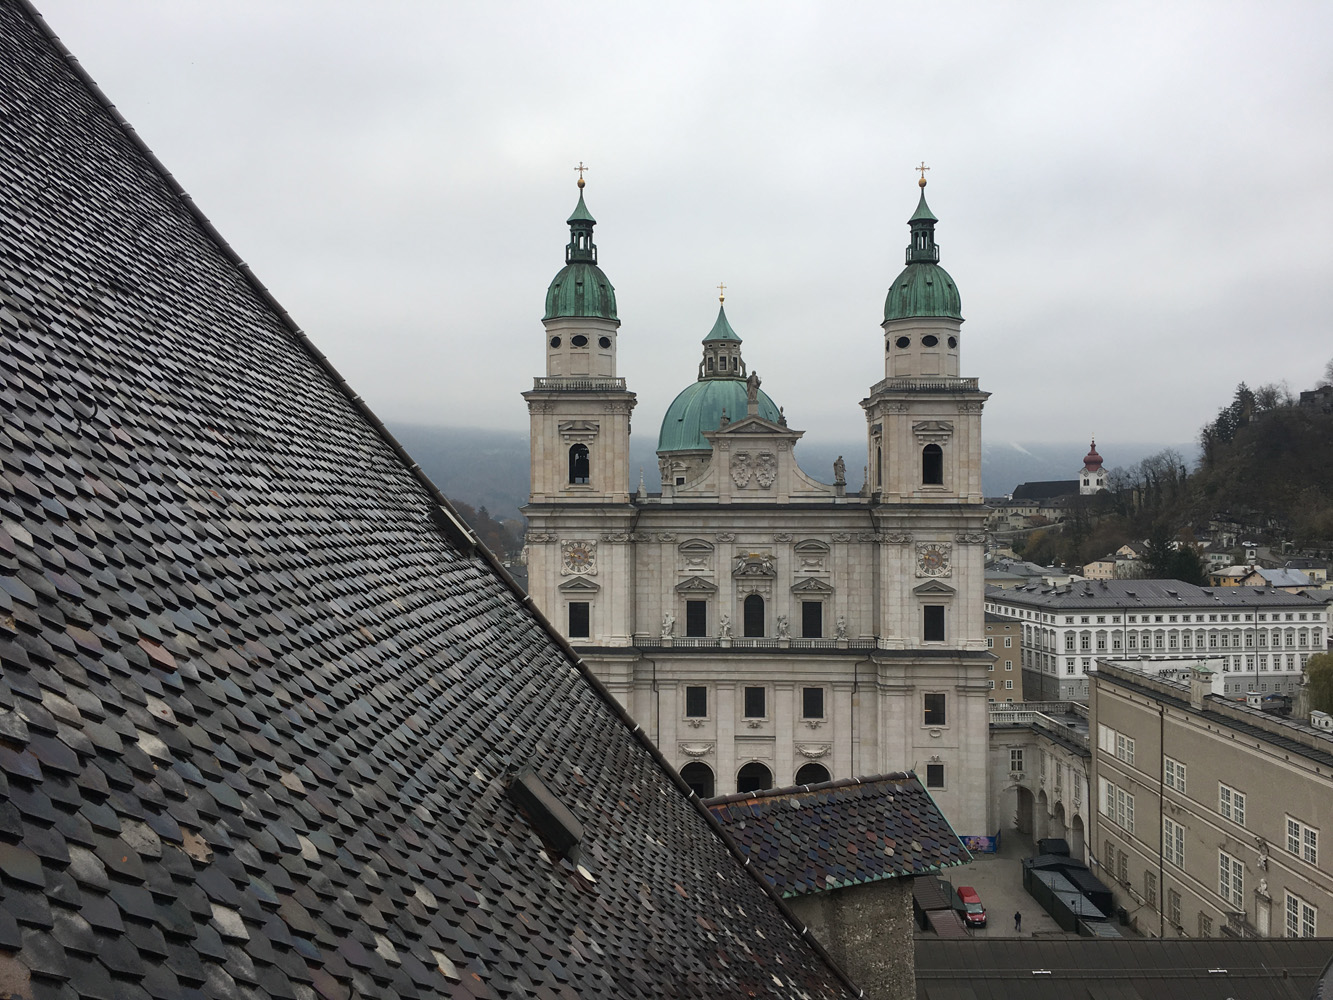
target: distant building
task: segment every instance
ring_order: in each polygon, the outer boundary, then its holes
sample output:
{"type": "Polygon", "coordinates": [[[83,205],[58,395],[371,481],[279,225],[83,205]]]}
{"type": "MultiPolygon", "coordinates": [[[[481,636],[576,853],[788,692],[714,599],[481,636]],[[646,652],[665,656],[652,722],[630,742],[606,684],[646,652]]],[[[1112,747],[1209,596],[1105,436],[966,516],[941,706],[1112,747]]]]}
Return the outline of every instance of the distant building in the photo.
{"type": "Polygon", "coordinates": [[[1089,785],[1090,761],[1087,706],[1080,702],[1017,702],[990,706],[990,775],[994,813],[991,826],[1004,838],[1006,830],[1015,829],[1037,840],[1048,836],[1068,840],[1073,858],[1086,859],[1086,834],[1093,803],[1089,785]]]}
{"type": "Polygon", "coordinates": [[[1155,677],[1128,664],[1100,661],[1092,678],[1089,711],[1094,746],[1092,771],[1098,804],[1088,842],[1102,877],[1141,934],[1165,937],[1327,937],[1333,928],[1333,849],[1320,838],[1333,829],[1333,721],[1322,715],[1321,726],[1280,718],[1215,694],[1213,677],[1207,669],[1192,670],[1187,681],[1155,677]]]}
{"type": "Polygon", "coordinates": [[[1095,439],[1093,439],[1088,453],[1085,457],[1083,467],[1079,474],[1079,493],[1083,495],[1093,495],[1107,490],[1108,477],[1106,471],[1103,467],[1103,460],[1096,450],[1095,439]]]}
{"type": "Polygon", "coordinates": [[[1031,585],[1009,590],[987,588],[986,611],[1023,621],[1024,689],[1028,700],[1085,700],[1088,696],[1088,674],[1095,656],[1173,660],[1193,656],[1221,656],[1226,695],[1242,695],[1251,688],[1266,693],[1296,693],[1308,655],[1325,649],[1327,609],[1315,598],[1265,587],[1202,588],[1175,580],[1088,581],[1057,587],[1031,585]]]}
{"type": "Polygon", "coordinates": [[[1021,658],[1021,625],[1016,620],[991,613],[985,613],[986,646],[996,658],[989,668],[991,675],[989,682],[992,701],[1023,701],[1021,658]]]}

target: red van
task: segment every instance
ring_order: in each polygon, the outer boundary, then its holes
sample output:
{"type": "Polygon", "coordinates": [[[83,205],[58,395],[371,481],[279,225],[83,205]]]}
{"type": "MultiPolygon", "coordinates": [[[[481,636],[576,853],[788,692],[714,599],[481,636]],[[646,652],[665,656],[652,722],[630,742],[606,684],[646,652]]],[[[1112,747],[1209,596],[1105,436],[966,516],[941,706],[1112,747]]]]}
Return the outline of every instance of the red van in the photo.
{"type": "Polygon", "coordinates": [[[964,920],[969,927],[985,927],[987,920],[986,912],[975,889],[969,886],[958,886],[957,895],[962,907],[964,920]]]}

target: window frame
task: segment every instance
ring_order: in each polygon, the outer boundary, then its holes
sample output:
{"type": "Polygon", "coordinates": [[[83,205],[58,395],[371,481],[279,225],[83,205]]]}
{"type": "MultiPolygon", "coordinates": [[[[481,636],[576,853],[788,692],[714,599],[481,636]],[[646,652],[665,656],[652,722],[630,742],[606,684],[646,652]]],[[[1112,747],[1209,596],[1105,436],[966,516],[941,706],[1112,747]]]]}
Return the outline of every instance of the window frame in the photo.
{"type": "Polygon", "coordinates": [[[684,700],[684,717],[688,719],[709,719],[709,706],[708,687],[704,685],[686,685],[684,700]],[[692,707],[698,707],[691,705],[692,695],[695,691],[703,700],[702,711],[692,711],[692,707]]]}
{"type": "Polygon", "coordinates": [[[826,692],[824,686],[804,685],[801,690],[802,720],[826,720],[826,692]],[[818,712],[814,714],[809,713],[811,693],[818,695],[818,712]]]}
{"type": "Polygon", "coordinates": [[[742,692],[742,705],[743,719],[764,720],[768,718],[767,712],[768,702],[766,685],[745,685],[742,692]],[[752,711],[752,698],[758,698],[758,706],[761,711],[757,714],[752,711]]]}
{"type": "Polygon", "coordinates": [[[570,639],[579,638],[591,638],[591,631],[592,601],[576,601],[570,600],[567,605],[566,623],[567,627],[567,634],[570,639]],[[581,624],[583,631],[575,631],[576,609],[581,609],[579,613],[582,617],[581,624]]]}
{"type": "Polygon", "coordinates": [[[947,696],[944,692],[924,692],[922,698],[922,725],[930,727],[943,727],[948,725],[947,696]],[[933,701],[938,698],[938,702],[933,701]]]}
{"type": "Polygon", "coordinates": [[[922,642],[947,642],[946,612],[944,604],[922,604],[922,642]]]}

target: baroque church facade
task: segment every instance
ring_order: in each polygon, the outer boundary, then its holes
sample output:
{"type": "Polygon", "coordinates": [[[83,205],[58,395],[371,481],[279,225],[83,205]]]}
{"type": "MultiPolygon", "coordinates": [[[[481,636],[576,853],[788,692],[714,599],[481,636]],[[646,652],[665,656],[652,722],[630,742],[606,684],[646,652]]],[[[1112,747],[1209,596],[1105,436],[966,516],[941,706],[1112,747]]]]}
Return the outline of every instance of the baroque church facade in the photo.
{"type": "Polygon", "coordinates": [[[800,437],[751,371],[723,306],[705,338],[695,380],[676,397],[661,421],[658,440],[661,494],[630,488],[629,439],[635,396],[617,370],[619,320],[613,286],[599,266],[581,179],[563,268],[548,287],[545,315],[546,371],[525,394],[531,420],[531,473],[526,556],[531,597],[702,797],[908,769],[917,771],[959,834],[982,834],[995,825],[987,812],[988,665],[983,608],[984,512],[980,474],[982,409],[988,395],[960,371],[962,315],[956,285],[940,264],[923,179],[903,270],[889,288],[882,321],[885,370],[860,403],[866,417],[866,484],[849,494],[841,458],[829,484],[800,469],[794,451],[800,437]]]}

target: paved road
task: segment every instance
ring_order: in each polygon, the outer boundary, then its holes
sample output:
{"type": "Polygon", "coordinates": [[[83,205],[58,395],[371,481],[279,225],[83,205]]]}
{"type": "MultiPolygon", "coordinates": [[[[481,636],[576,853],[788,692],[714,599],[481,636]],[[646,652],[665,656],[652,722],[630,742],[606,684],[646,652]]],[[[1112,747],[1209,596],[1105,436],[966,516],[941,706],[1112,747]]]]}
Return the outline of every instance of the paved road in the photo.
{"type": "Polygon", "coordinates": [[[1055,922],[1022,887],[1021,860],[1034,854],[1034,845],[1030,838],[1014,830],[1005,830],[1001,839],[1001,850],[993,854],[975,854],[973,862],[967,865],[948,869],[941,874],[956,886],[971,885],[977,892],[987,910],[989,924],[984,928],[972,929],[973,935],[991,937],[1078,937],[1076,933],[1063,931],[1055,922]],[[1023,913],[1021,935],[1014,929],[1014,915],[1016,911],[1023,913]]]}

